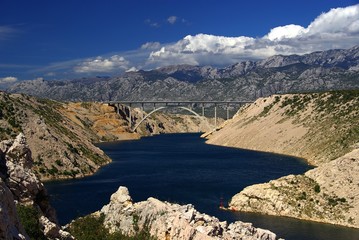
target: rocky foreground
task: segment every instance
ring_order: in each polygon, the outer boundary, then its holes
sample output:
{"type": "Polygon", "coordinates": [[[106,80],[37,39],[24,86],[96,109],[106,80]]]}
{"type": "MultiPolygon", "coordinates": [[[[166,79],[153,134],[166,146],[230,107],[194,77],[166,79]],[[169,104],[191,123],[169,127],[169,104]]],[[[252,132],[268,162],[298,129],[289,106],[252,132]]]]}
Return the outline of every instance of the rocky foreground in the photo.
{"type": "Polygon", "coordinates": [[[253,227],[251,223],[246,223],[238,221],[234,223],[220,222],[217,218],[198,212],[191,204],[185,205],[179,205],[161,201],[154,198],[148,198],[148,200],[136,203],[133,202],[126,187],[120,187],[111,197],[110,203],[106,205],[100,210],[94,214],[98,216],[104,214],[105,218],[104,223],[106,227],[110,229],[110,232],[120,232],[130,236],[145,228],[151,235],[160,240],[165,240],[169,239],[174,240],[186,239],[199,240],[221,239],[266,240],[273,240],[277,239],[275,234],[267,230],[253,227]]]}
{"type": "Polygon", "coordinates": [[[208,135],[208,143],[220,145],[281,153],[302,157],[318,167],[301,175],[290,175],[266,183],[249,186],[233,197],[228,205],[234,210],[241,211],[258,212],[267,214],[292,217],[309,220],[359,228],[359,135],[359,91],[344,91],[338,92],[285,95],[277,95],[258,100],[254,103],[240,110],[232,120],[226,122],[219,130],[208,135]]]}
{"type": "Polygon", "coordinates": [[[50,205],[48,201],[49,197],[44,186],[31,169],[33,162],[30,149],[23,134],[19,134],[15,140],[6,140],[0,142],[0,230],[0,239],[31,239],[25,230],[35,232],[39,230],[38,239],[59,239],[68,240],[75,239],[67,232],[63,231],[57,223],[55,211],[50,205]],[[32,227],[26,230],[21,220],[32,227]],[[20,219],[19,215],[23,214],[23,218],[20,219]]]}

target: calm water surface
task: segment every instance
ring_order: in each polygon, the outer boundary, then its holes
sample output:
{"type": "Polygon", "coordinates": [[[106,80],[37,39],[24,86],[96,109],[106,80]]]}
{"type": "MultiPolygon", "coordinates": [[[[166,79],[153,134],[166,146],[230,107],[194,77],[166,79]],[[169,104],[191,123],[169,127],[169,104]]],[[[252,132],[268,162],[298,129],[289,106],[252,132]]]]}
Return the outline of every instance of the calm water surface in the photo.
{"type": "Polygon", "coordinates": [[[127,186],[134,201],[142,201],[151,196],[159,199],[182,204],[192,203],[197,210],[231,222],[237,220],[253,222],[255,226],[269,229],[287,240],[359,240],[359,230],[286,218],[265,216],[256,214],[225,212],[218,209],[221,197],[227,203],[232,196],[248,185],[265,182],[290,174],[300,174],[311,168],[301,159],[281,155],[208,145],[196,134],[171,134],[145,138],[137,141],[129,141],[97,144],[114,160],[111,164],[104,167],[93,176],[80,179],[45,183],[51,198],[52,204],[56,209],[60,223],[64,224],[77,217],[99,210],[103,205],[108,203],[110,197],[121,185],[127,186]]]}

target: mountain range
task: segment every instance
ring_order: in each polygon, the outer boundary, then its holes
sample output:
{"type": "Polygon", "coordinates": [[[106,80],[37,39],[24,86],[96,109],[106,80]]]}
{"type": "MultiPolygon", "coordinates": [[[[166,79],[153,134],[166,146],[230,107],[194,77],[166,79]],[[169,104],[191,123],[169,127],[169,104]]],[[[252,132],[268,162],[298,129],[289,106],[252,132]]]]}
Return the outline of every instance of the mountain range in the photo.
{"type": "Polygon", "coordinates": [[[8,88],[9,93],[22,93],[59,100],[82,101],[148,100],[216,100],[220,101],[239,100],[251,100],[275,94],[321,91],[347,89],[355,89],[359,87],[359,45],[348,49],[338,49],[311,53],[303,55],[277,55],[260,61],[245,61],[223,68],[219,68],[208,66],[177,65],[169,66],[147,71],[141,70],[134,72],[128,72],[116,77],[105,77],[101,76],[69,80],[45,80],[41,78],[34,80],[20,82],[8,88]]]}

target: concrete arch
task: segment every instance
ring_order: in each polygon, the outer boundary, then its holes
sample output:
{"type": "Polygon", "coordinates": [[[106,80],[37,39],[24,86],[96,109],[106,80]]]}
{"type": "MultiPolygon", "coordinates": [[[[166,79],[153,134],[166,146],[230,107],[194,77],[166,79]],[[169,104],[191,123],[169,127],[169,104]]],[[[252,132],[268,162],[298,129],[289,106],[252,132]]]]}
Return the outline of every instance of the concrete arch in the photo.
{"type": "MultiPolygon", "coordinates": [[[[161,110],[164,109],[168,108],[169,107],[163,106],[158,108],[157,108],[153,110],[144,117],[132,130],[133,132],[136,131],[136,130],[144,120],[145,120],[151,115],[156,112],[161,110]]],[[[188,111],[195,115],[196,116],[201,117],[200,115],[191,109],[186,107],[180,106],[176,107],[182,109],[183,109],[188,111]]]]}

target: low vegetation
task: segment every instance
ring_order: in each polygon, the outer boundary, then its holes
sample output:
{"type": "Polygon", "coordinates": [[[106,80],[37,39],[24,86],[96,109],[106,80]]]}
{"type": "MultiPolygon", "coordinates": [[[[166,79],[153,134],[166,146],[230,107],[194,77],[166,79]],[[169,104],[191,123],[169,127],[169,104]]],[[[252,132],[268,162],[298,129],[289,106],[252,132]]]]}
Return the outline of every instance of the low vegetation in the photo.
{"type": "Polygon", "coordinates": [[[98,217],[91,215],[89,215],[78,219],[72,222],[67,230],[78,240],[156,240],[156,238],[152,237],[148,231],[149,230],[140,230],[133,236],[126,236],[119,232],[111,233],[109,231],[104,225],[104,214],[98,217]]]}
{"type": "Polygon", "coordinates": [[[17,207],[17,211],[20,221],[24,228],[26,232],[29,236],[31,240],[45,240],[48,238],[46,238],[41,230],[41,226],[39,220],[39,213],[34,207],[30,206],[26,206],[18,204],[17,207]]]}

